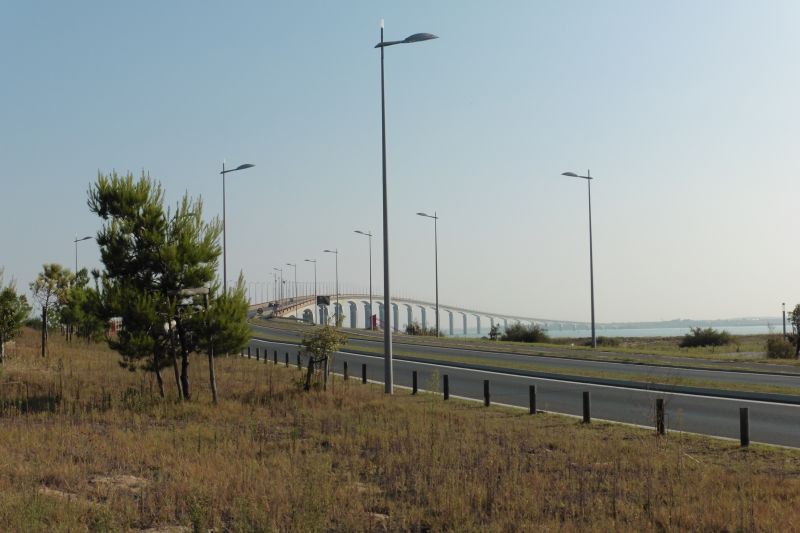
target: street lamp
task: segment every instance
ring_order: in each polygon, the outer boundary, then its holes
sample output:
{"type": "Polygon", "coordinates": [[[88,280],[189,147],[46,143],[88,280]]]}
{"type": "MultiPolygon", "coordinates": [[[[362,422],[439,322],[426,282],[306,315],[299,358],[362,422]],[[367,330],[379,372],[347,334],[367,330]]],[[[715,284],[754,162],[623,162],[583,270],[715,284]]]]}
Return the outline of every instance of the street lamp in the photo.
{"type": "Polygon", "coordinates": [[[783,336],[785,340],[787,338],[786,325],[786,306],[785,301],[783,304],[782,302],[782,307],[783,327],[783,336]]]}
{"type": "Polygon", "coordinates": [[[582,176],[572,172],[565,172],[561,174],[564,176],[585,179],[587,183],[588,197],[589,221],[589,234],[590,256],[590,281],[591,303],[592,339],[592,347],[596,348],[597,344],[596,337],[595,314],[594,294],[593,275],[593,261],[592,238],[591,196],[591,186],[590,188],[592,178],[588,169],[587,172],[587,176],[582,176]]]}
{"type": "Polygon", "coordinates": [[[228,173],[243,170],[254,167],[254,164],[242,164],[235,168],[227,170],[225,168],[225,162],[223,161],[221,174],[223,178],[223,275],[224,293],[227,294],[227,280],[226,257],[226,214],[225,175],[228,173]]]}
{"type": "Polygon", "coordinates": [[[314,264],[314,306],[316,313],[317,319],[317,324],[319,324],[319,308],[317,300],[317,263],[316,259],[304,259],[305,262],[309,262],[314,264]]]}
{"type": "Polygon", "coordinates": [[[297,265],[295,264],[290,263],[286,263],[287,266],[289,266],[293,267],[294,271],[294,297],[296,301],[297,299],[297,265]]]}
{"type": "Polygon", "coordinates": [[[338,328],[339,324],[339,292],[338,269],[338,249],[331,250],[327,249],[322,251],[326,253],[331,253],[335,254],[335,282],[336,298],[335,319],[335,323],[338,328]]]}
{"type": "Polygon", "coordinates": [[[381,100],[382,146],[382,173],[383,247],[384,285],[384,364],[384,375],[385,393],[393,394],[392,348],[390,311],[390,295],[388,223],[387,172],[386,141],[385,98],[384,69],[384,49],[388,46],[425,41],[438,38],[437,36],[427,33],[420,33],[414,34],[401,41],[384,41],[384,22],[381,18],[380,27],[380,42],[375,47],[381,49],[381,100]]]}
{"type": "Polygon", "coordinates": [[[283,299],[283,269],[275,267],[273,267],[273,270],[279,272],[280,274],[280,287],[279,285],[280,291],[280,295],[279,299],[276,295],[276,297],[279,301],[283,299]]]}
{"type": "Polygon", "coordinates": [[[370,310],[370,329],[374,331],[374,325],[372,317],[373,313],[373,305],[372,272],[371,249],[372,232],[368,231],[366,232],[359,230],[355,230],[354,232],[361,235],[367,236],[369,241],[369,288],[370,310]]]}
{"type": "Polygon", "coordinates": [[[432,216],[422,212],[418,212],[417,215],[420,216],[430,218],[434,220],[435,237],[435,277],[436,311],[435,309],[436,317],[436,335],[438,338],[440,329],[439,304],[438,277],[438,227],[437,229],[438,221],[438,217],[436,213],[432,216]]]}
{"type": "Polygon", "coordinates": [[[75,274],[77,274],[78,270],[78,248],[77,243],[80,242],[88,240],[93,238],[90,236],[86,236],[82,238],[78,238],[77,235],[76,236],[73,242],[74,242],[75,252],[75,274]]]}

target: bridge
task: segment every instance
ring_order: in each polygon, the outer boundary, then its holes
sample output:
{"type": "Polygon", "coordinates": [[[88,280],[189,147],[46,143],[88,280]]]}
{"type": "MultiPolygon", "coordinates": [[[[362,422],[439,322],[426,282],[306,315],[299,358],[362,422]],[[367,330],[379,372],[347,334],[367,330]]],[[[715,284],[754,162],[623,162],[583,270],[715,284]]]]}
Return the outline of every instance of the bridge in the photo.
{"type": "MultiPolygon", "coordinates": [[[[335,295],[330,296],[330,305],[315,305],[315,296],[306,294],[295,297],[278,299],[251,305],[251,310],[261,309],[265,316],[292,318],[302,320],[308,323],[326,323],[338,314],[343,317],[343,327],[370,329],[371,317],[375,315],[378,329],[384,322],[384,310],[383,295],[372,294],[374,310],[370,308],[369,293],[353,291],[339,294],[338,303],[335,295]]],[[[481,335],[489,332],[496,324],[506,331],[509,325],[517,322],[527,325],[538,325],[548,330],[571,330],[588,329],[591,324],[584,322],[574,322],[499,313],[439,303],[440,320],[440,330],[448,336],[461,335],[466,336],[471,332],[481,335]]],[[[404,331],[408,324],[417,323],[425,329],[436,326],[436,306],[434,302],[408,297],[399,296],[391,299],[392,325],[394,331],[404,331]]]]}

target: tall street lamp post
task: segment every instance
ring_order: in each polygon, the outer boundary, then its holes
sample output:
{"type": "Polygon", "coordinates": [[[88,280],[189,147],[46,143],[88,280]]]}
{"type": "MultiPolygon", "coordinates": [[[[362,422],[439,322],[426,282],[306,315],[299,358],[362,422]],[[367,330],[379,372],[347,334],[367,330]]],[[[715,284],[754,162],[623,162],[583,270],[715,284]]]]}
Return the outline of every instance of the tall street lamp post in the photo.
{"type": "Polygon", "coordinates": [[[223,178],[223,277],[224,293],[227,294],[227,280],[226,257],[226,209],[225,178],[227,173],[243,170],[254,167],[254,164],[242,164],[235,168],[227,170],[225,168],[225,162],[223,161],[221,174],[223,178]]]}
{"type": "Polygon", "coordinates": [[[787,336],[786,327],[786,306],[785,302],[783,303],[782,304],[782,308],[783,328],[783,336],[785,340],[787,336]]]}
{"type": "Polygon", "coordinates": [[[416,215],[429,218],[434,219],[435,238],[435,312],[436,334],[437,338],[439,336],[440,326],[439,299],[438,282],[438,227],[437,229],[438,221],[438,217],[435,211],[433,216],[422,212],[418,212],[416,215]]]}
{"type": "Polygon", "coordinates": [[[283,283],[284,285],[283,276],[283,269],[281,268],[273,267],[273,270],[279,272],[280,285],[279,286],[279,294],[278,299],[279,301],[283,299],[283,283]]]}
{"type": "Polygon", "coordinates": [[[296,302],[298,296],[297,291],[297,265],[295,264],[290,263],[286,263],[287,266],[289,266],[293,267],[294,271],[294,298],[296,302]]]}
{"type": "Polygon", "coordinates": [[[585,179],[587,183],[588,196],[589,228],[590,262],[590,281],[591,307],[592,347],[596,348],[597,344],[596,337],[595,314],[594,292],[593,277],[593,260],[592,237],[591,195],[591,182],[592,178],[588,169],[587,171],[587,175],[583,176],[572,172],[565,172],[561,174],[564,176],[585,179]]]}
{"type": "Polygon", "coordinates": [[[306,259],[303,261],[313,263],[314,267],[314,305],[317,324],[319,324],[319,307],[317,301],[317,263],[316,259],[306,259]]]}
{"type": "Polygon", "coordinates": [[[374,331],[374,325],[372,316],[373,314],[373,305],[372,272],[372,262],[371,247],[372,233],[369,231],[365,232],[360,230],[355,230],[355,233],[362,235],[367,236],[369,241],[369,290],[370,312],[370,329],[374,331]]]}
{"type": "Polygon", "coordinates": [[[336,300],[335,317],[335,321],[336,327],[339,327],[339,290],[338,267],[338,249],[331,250],[327,249],[322,252],[335,254],[335,282],[336,300]]]}
{"type": "Polygon", "coordinates": [[[437,36],[429,33],[420,33],[414,34],[401,41],[384,41],[384,23],[381,19],[380,26],[380,41],[375,47],[381,49],[381,100],[382,146],[382,192],[383,214],[383,244],[384,290],[384,375],[385,393],[393,394],[392,347],[391,330],[389,261],[387,183],[386,125],[385,114],[384,52],[387,46],[425,41],[438,38],[437,36]]]}
{"type": "Polygon", "coordinates": [[[82,238],[78,238],[77,235],[76,236],[73,242],[74,242],[75,254],[75,274],[77,274],[78,270],[78,248],[77,243],[80,242],[88,240],[93,238],[90,236],[86,236],[82,238]]]}

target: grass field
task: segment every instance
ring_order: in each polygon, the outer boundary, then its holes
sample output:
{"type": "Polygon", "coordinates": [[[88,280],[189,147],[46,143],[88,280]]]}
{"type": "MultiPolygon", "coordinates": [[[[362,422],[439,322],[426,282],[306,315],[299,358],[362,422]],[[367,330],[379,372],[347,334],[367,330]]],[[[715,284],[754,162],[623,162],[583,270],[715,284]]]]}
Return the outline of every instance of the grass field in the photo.
{"type": "Polygon", "coordinates": [[[800,523],[800,452],[761,446],[740,450],[736,443],[675,434],[659,438],[650,431],[608,424],[580,425],[575,419],[451,401],[432,395],[410,396],[405,390],[388,399],[379,387],[335,379],[329,391],[302,392],[299,371],[234,357],[217,359],[220,405],[211,405],[204,359],[195,357],[191,369],[193,401],[178,404],[170,387],[168,400],[160,399],[152,377],[119,368],[116,355],[101,346],[68,345],[55,336],[48,359],[37,357],[36,335],[29,331],[13,349],[0,375],[0,531],[440,531],[617,531],[791,531],[800,523]]]}

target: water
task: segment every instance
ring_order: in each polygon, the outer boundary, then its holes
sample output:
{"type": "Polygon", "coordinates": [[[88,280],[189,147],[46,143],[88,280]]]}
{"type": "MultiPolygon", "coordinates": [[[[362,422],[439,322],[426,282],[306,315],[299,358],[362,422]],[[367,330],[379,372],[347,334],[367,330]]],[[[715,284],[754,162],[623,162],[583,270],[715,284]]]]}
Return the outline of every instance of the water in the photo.
{"type": "MultiPolygon", "coordinates": [[[[597,328],[596,332],[597,336],[618,337],[681,337],[690,332],[690,327],[665,327],[661,328],[597,328]]],[[[734,335],[748,335],[778,333],[782,333],[782,325],[718,326],[710,323],[701,327],[712,327],[718,330],[724,330],[734,335]]],[[[566,328],[560,329],[556,328],[548,329],[547,334],[554,338],[577,337],[591,338],[591,329],[574,329],[566,328]]],[[[488,335],[488,328],[481,328],[481,334],[474,328],[468,328],[466,337],[480,337],[488,335]]],[[[463,336],[462,330],[454,329],[454,336],[463,336]]]]}

